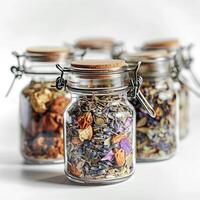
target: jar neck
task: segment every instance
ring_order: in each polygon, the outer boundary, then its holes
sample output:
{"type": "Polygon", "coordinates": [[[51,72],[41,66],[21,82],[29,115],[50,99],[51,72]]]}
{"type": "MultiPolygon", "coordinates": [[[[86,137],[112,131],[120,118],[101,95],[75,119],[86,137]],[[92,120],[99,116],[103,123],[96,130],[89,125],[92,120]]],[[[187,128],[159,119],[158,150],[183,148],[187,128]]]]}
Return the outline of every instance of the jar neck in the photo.
{"type": "Polygon", "coordinates": [[[142,76],[144,82],[145,81],[155,81],[168,80],[172,80],[172,78],[170,74],[163,76],[156,75],[158,76],[142,76]]]}
{"type": "Polygon", "coordinates": [[[34,74],[30,75],[30,74],[26,76],[30,77],[31,81],[38,82],[55,82],[55,81],[57,77],[57,75],[43,75],[45,74],[41,75],[43,74],[39,75],[36,74],[32,75],[34,74]]]}
{"type": "Polygon", "coordinates": [[[99,91],[91,90],[77,90],[69,89],[69,93],[70,91],[73,96],[109,96],[121,98],[127,98],[127,94],[128,88],[124,88],[126,89],[116,90],[118,91],[106,90],[99,91]]]}

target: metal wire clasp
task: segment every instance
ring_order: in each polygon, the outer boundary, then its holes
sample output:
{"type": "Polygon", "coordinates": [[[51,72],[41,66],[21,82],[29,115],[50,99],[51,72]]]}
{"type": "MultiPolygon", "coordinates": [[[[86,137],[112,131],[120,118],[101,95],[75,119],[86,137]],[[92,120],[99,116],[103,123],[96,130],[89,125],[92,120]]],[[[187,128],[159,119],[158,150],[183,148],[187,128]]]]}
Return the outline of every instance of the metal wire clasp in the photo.
{"type": "Polygon", "coordinates": [[[190,51],[193,46],[194,45],[189,45],[185,47],[181,47],[174,56],[173,58],[172,71],[172,78],[176,81],[181,83],[182,84],[186,85],[190,91],[194,93],[196,96],[200,97],[200,92],[188,83],[184,81],[186,78],[182,72],[183,69],[186,69],[191,74],[193,82],[199,87],[200,87],[200,83],[198,79],[194,73],[191,67],[191,64],[193,60],[191,56],[191,55],[190,51]],[[187,54],[187,56],[183,54],[185,53],[182,52],[186,52],[187,54]]]}
{"type": "Polygon", "coordinates": [[[12,51],[12,55],[14,55],[16,57],[17,61],[17,66],[11,66],[10,70],[12,70],[10,71],[14,74],[14,78],[5,96],[7,97],[11,91],[14,85],[16,79],[20,79],[22,76],[24,72],[24,60],[22,64],[21,63],[21,62],[20,58],[25,56],[23,55],[18,54],[15,50],[13,53],[12,51]]]}
{"type": "Polygon", "coordinates": [[[193,82],[198,86],[196,87],[200,87],[200,82],[196,75],[191,66],[191,64],[193,61],[193,59],[191,55],[191,49],[193,48],[193,44],[191,44],[187,46],[181,48],[181,54],[184,68],[187,70],[188,70],[192,77],[193,82]]]}
{"type": "MultiPolygon", "coordinates": [[[[140,67],[141,63],[142,62],[138,62],[138,63],[135,67],[135,69],[131,77],[134,77],[132,78],[131,78],[131,82],[133,89],[133,98],[135,98],[139,100],[139,101],[142,105],[147,111],[150,116],[154,118],[156,117],[156,114],[153,108],[146,99],[143,95],[141,91],[140,90],[140,86],[141,86],[143,81],[142,77],[138,75],[138,71],[140,67]]],[[[131,64],[129,64],[129,67],[131,67],[131,64]]]]}
{"type": "Polygon", "coordinates": [[[58,64],[56,64],[56,68],[61,72],[59,77],[56,79],[56,85],[52,87],[56,87],[58,90],[62,90],[64,86],[65,91],[67,87],[67,80],[65,80],[63,76],[64,76],[64,72],[69,71],[67,69],[63,68],[58,64]]]}

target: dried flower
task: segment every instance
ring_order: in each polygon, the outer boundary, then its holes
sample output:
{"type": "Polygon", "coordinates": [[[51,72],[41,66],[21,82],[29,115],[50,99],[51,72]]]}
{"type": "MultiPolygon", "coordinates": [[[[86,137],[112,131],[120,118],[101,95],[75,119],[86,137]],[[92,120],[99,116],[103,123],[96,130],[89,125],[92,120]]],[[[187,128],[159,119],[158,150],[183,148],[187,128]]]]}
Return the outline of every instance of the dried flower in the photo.
{"type": "Polygon", "coordinates": [[[112,161],[114,157],[114,154],[112,150],[110,151],[109,151],[107,155],[100,160],[107,160],[112,161]]]}
{"type": "Polygon", "coordinates": [[[54,83],[48,82],[36,82],[32,81],[23,91],[23,96],[22,96],[25,100],[21,106],[23,109],[23,106],[30,107],[30,109],[24,109],[23,116],[22,120],[27,119],[27,123],[22,122],[22,129],[24,137],[23,146],[23,153],[29,158],[41,161],[52,160],[63,160],[64,151],[63,136],[63,116],[62,114],[66,105],[69,101],[69,95],[67,99],[65,96],[64,91],[59,91],[50,86],[54,83]]]}
{"type": "Polygon", "coordinates": [[[80,177],[81,175],[81,171],[79,171],[79,170],[76,166],[75,164],[68,164],[68,169],[72,175],[77,176],[75,177],[80,177]]]}
{"type": "Polygon", "coordinates": [[[51,111],[55,113],[62,114],[63,114],[63,112],[65,108],[68,104],[70,100],[71,99],[67,99],[63,96],[58,96],[55,100],[51,108],[51,111]]]}
{"type": "Polygon", "coordinates": [[[121,139],[120,143],[120,147],[128,154],[131,152],[131,148],[132,149],[129,141],[128,138],[125,138],[121,139]]]}
{"type": "Polygon", "coordinates": [[[82,141],[87,140],[91,140],[93,135],[93,133],[92,126],[88,126],[87,128],[83,129],[79,129],[78,131],[79,135],[79,139],[82,141]]]}
{"type": "Polygon", "coordinates": [[[116,135],[115,134],[112,138],[112,140],[111,140],[113,144],[118,143],[124,138],[127,136],[123,133],[120,134],[116,135]]]}
{"type": "Polygon", "coordinates": [[[30,99],[31,104],[33,108],[36,112],[41,113],[45,112],[47,109],[46,103],[47,103],[51,100],[52,96],[52,94],[50,90],[45,88],[45,89],[42,90],[31,94],[30,99]]]}
{"type": "Polygon", "coordinates": [[[91,126],[91,124],[93,120],[91,113],[92,112],[87,112],[77,118],[77,121],[80,127],[80,129],[84,129],[88,127],[90,124],[91,126]]]}
{"type": "Polygon", "coordinates": [[[121,167],[125,164],[125,151],[122,149],[115,149],[114,153],[114,157],[117,165],[121,167]]]}
{"type": "Polygon", "coordinates": [[[125,127],[130,127],[131,123],[132,125],[133,119],[131,117],[127,118],[127,120],[125,122],[125,127]]]}
{"type": "MultiPolygon", "coordinates": [[[[67,142],[66,146],[67,148],[67,152],[66,156],[69,163],[76,163],[76,168],[81,172],[80,181],[100,180],[119,178],[130,175],[133,170],[133,150],[131,145],[132,141],[132,125],[131,120],[133,114],[132,110],[126,103],[125,99],[120,97],[118,98],[111,96],[88,96],[84,95],[78,97],[77,101],[70,106],[67,111],[69,115],[66,122],[67,142]],[[126,156],[129,156],[129,166],[126,162],[126,156]],[[130,144],[125,140],[122,140],[126,138],[130,138],[130,144]],[[82,165],[78,165],[81,159],[82,165]],[[127,126],[125,128],[125,121],[127,126]],[[119,146],[121,141],[121,147],[119,146]]],[[[73,175],[70,170],[66,169],[69,174],[73,175]]]]}

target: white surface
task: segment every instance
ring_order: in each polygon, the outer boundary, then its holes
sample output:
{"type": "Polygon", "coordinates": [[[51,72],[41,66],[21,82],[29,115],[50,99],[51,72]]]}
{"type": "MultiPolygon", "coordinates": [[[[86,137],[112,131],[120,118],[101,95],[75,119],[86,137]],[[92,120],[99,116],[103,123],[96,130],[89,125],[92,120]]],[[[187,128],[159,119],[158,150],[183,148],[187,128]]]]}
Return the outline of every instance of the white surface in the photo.
{"type": "Polygon", "coordinates": [[[138,46],[144,40],[166,37],[178,37],[185,43],[193,42],[195,45],[194,53],[195,57],[194,68],[199,76],[200,70],[200,28],[199,24],[200,14],[200,2],[196,0],[192,1],[176,0],[171,1],[155,0],[150,1],[140,0],[136,1],[126,0],[73,0],[69,1],[65,0],[22,0],[20,1],[14,0],[1,1],[0,14],[0,44],[1,62],[0,93],[1,97],[0,102],[0,200],[14,199],[17,200],[48,199],[99,200],[105,199],[116,200],[120,199],[131,200],[138,200],[142,199],[155,200],[175,200],[179,199],[184,200],[200,200],[200,140],[199,125],[200,121],[199,116],[200,111],[199,100],[191,95],[191,119],[190,134],[188,138],[181,142],[178,154],[173,159],[163,162],[143,164],[138,164],[135,175],[129,180],[120,184],[96,187],[80,186],[71,184],[66,180],[63,170],[63,165],[43,166],[34,166],[24,165],[19,153],[18,104],[18,99],[19,93],[25,83],[26,78],[17,82],[9,98],[5,99],[4,96],[13,77],[9,71],[9,66],[16,63],[15,59],[9,54],[13,50],[22,50],[28,46],[42,44],[60,44],[65,41],[70,42],[81,36],[110,36],[127,42],[129,47],[138,46]]]}

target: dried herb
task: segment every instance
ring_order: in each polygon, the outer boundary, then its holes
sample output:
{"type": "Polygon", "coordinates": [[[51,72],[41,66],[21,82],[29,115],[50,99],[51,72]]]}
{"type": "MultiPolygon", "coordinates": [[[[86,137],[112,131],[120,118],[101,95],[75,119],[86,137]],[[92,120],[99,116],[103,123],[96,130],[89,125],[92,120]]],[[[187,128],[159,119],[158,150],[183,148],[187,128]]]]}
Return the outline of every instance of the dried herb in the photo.
{"type": "Polygon", "coordinates": [[[141,91],[147,99],[149,103],[153,106],[156,112],[156,118],[151,118],[147,113],[145,109],[141,107],[140,103],[136,100],[132,98],[132,91],[129,91],[130,100],[136,109],[136,140],[137,156],[137,160],[142,160],[146,161],[167,159],[175,153],[177,145],[177,123],[177,104],[176,93],[172,86],[173,84],[171,79],[165,79],[157,81],[152,81],[144,80],[143,84],[141,87],[141,91]]]}
{"type": "Polygon", "coordinates": [[[79,96],[75,102],[68,108],[66,118],[66,150],[67,154],[66,157],[67,163],[65,171],[71,177],[77,178],[84,182],[97,181],[122,178],[128,176],[132,173],[134,168],[133,161],[134,150],[132,146],[133,140],[133,128],[134,112],[129,105],[125,97],[116,95],[112,96],[91,96],[79,96]]]}
{"type": "Polygon", "coordinates": [[[22,152],[26,160],[31,162],[38,161],[46,161],[50,160],[52,161],[63,160],[64,147],[63,142],[63,113],[66,106],[69,102],[70,98],[65,95],[64,91],[59,91],[51,87],[52,82],[35,82],[33,81],[23,90],[21,98],[21,122],[22,138],[21,142],[22,148],[22,152]]]}

